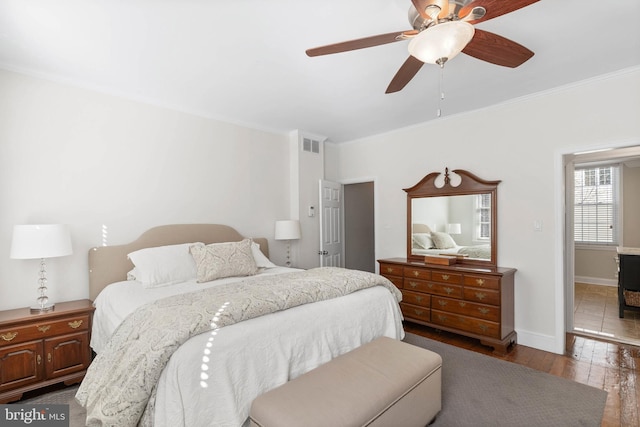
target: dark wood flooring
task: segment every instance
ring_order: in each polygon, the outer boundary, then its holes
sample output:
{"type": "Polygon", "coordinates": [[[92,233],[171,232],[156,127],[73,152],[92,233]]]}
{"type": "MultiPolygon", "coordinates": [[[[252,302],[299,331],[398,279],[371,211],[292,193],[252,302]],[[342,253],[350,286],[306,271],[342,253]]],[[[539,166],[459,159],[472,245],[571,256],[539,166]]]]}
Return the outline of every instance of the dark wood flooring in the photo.
{"type": "Polygon", "coordinates": [[[491,348],[481,345],[478,340],[468,338],[408,322],[405,322],[405,331],[511,362],[516,363],[561,377],[602,389],[608,392],[602,424],[603,427],[633,427],[640,426],[640,347],[597,340],[568,333],[565,355],[560,355],[539,350],[521,345],[517,345],[504,356],[493,355],[491,348]]]}

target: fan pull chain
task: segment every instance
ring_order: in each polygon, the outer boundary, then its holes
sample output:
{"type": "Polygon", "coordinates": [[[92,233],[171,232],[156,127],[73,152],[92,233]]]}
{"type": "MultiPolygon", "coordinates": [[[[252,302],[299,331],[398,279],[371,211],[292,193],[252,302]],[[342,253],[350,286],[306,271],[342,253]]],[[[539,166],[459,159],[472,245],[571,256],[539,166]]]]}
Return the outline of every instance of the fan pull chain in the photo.
{"type": "Polygon", "coordinates": [[[444,85],[444,65],[446,61],[446,59],[442,60],[438,60],[438,65],[440,65],[439,87],[438,92],[439,90],[439,96],[437,113],[437,117],[441,117],[442,113],[442,104],[445,98],[444,85]]]}

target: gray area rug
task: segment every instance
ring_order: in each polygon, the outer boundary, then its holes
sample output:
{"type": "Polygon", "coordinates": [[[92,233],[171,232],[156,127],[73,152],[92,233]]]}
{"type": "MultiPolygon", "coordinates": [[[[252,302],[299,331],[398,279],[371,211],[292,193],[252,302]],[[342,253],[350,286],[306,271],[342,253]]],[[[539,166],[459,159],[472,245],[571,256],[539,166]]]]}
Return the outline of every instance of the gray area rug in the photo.
{"type": "Polygon", "coordinates": [[[404,341],[438,353],[443,358],[442,375],[442,410],[430,427],[525,426],[541,426],[556,427],[587,426],[600,427],[602,419],[607,395],[606,391],[555,376],[513,363],[504,361],[408,333],[404,341]]]}
{"type": "MultiPolygon", "coordinates": [[[[560,427],[587,426],[600,427],[607,393],[599,389],[561,378],[513,363],[500,360],[408,333],[404,341],[438,353],[443,358],[442,375],[442,410],[430,427],[464,427],[513,426],[560,427]]],[[[70,427],[84,426],[85,410],[73,399],[78,387],[73,386],[17,403],[70,404],[70,427]]]]}

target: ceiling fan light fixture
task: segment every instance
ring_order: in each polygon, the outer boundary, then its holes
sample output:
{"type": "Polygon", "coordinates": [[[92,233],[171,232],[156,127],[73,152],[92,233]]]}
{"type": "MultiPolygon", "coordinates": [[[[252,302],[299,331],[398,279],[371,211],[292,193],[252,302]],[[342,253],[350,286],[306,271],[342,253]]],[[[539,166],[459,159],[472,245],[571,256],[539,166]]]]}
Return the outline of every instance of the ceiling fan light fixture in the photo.
{"type": "Polygon", "coordinates": [[[425,63],[436,64],[441,64],[451,59],[461,52],[474,36],[475,31],[474,26],[466,22],[457,20],[441,23],[428,28],[421,32],[411,40],[408,46],[409,53],[416,58],[425,63]]]}

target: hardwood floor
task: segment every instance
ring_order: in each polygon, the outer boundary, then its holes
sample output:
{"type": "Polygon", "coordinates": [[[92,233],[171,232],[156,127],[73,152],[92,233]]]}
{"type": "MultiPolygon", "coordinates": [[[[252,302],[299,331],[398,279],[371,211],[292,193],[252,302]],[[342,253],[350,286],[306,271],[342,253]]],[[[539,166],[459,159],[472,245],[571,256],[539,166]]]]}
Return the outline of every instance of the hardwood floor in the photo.
{"type": "Polygon", "coordinates": [[[640,347],[609,342],[568,334],[565,355],[560,355],[539,350],[521,345],[517,345],[505,356],[494,355],[491,348],[481,345],[478,340],[468,338],[411,323],[405,321],[405,331],[511,362],[516,363],[551,374],[605,390],[608,394],[602,423],[602,427],[631,427],[640,426],[640,347]]]}

